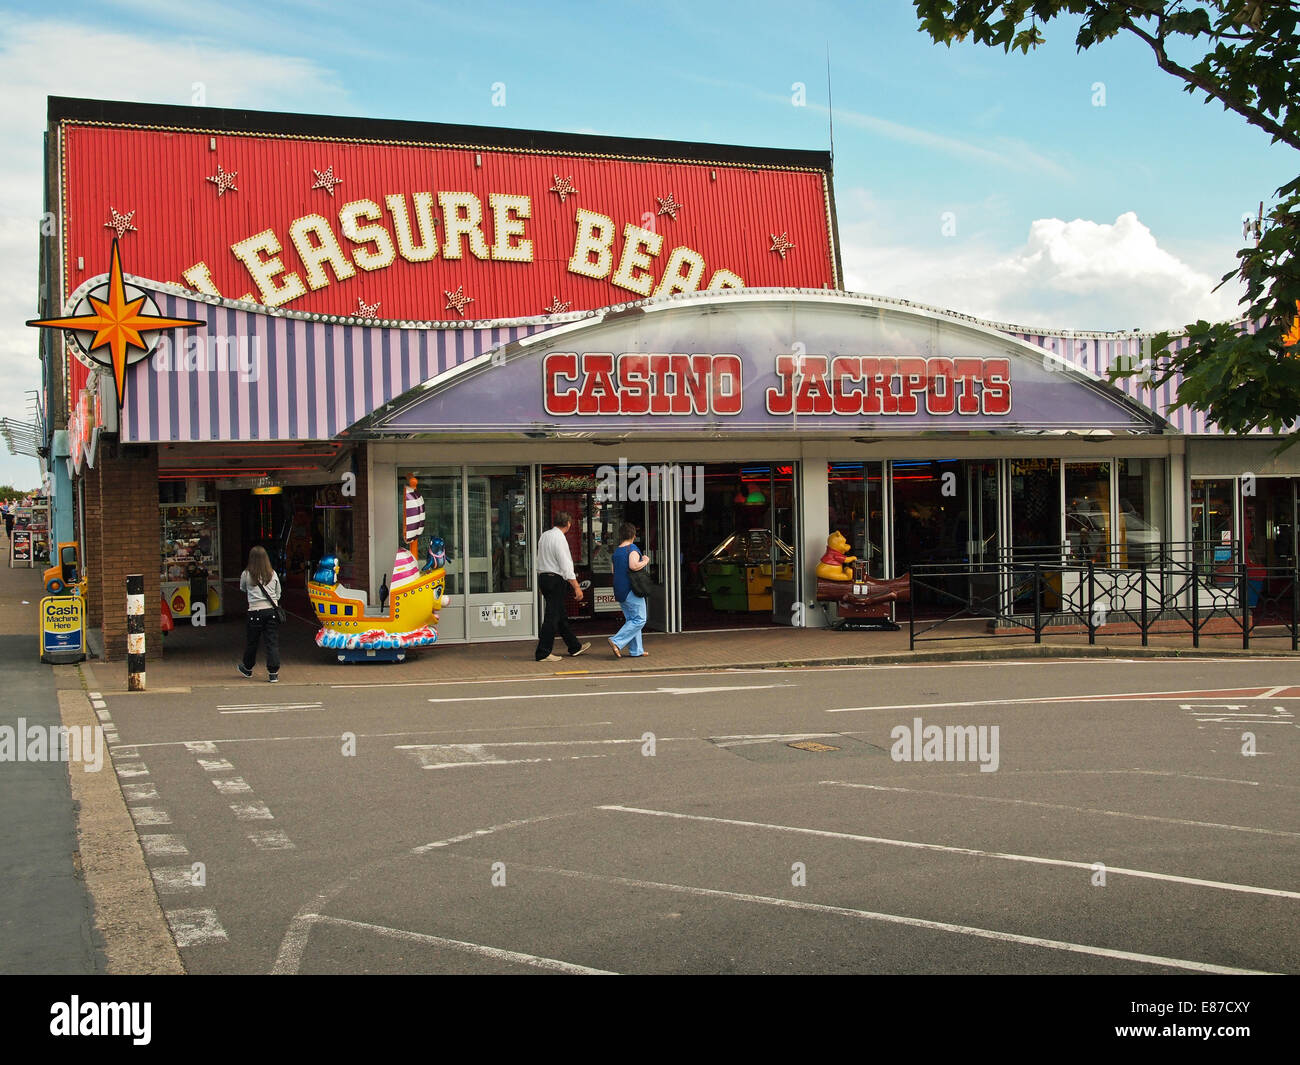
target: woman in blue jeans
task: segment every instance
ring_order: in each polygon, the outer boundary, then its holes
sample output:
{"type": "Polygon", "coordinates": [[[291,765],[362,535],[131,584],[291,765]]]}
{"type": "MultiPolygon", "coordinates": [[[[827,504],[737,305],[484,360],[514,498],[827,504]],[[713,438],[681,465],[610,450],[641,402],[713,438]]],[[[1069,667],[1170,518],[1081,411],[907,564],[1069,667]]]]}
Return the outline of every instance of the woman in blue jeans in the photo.
{"type": "Polygon", "coordinates": [[[647,618],[647,608],[645,599],[631,591],[628,571],[640,571],[649,565],[649,559],[641,553],[635,545],[636,526],[625,522],[620,528],[621,543],[612,554],[614,595],[621,607],[626,620],[621,629],[608,641],[616,657],[622,657],[624,648],[628,650],[629,657],[641,657],[647,654],[643,648],[641,633],[647,618]]]}

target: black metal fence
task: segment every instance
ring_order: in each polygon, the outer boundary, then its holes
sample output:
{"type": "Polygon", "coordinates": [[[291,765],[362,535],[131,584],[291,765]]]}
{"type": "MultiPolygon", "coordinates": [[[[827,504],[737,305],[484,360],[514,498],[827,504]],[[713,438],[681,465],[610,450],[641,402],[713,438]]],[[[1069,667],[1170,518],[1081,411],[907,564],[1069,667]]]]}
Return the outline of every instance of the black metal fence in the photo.
{"type": "Polygon", "coordinates": [[[1192,645],[1199,648],[1202,634],[1240,634],[1243,648],[1249,648],[1252,639],[1290,639],[1291,650],[1300,650],[1300,560],[1289,566],[1268,567],[1239,563],[1236,544],[1180,544],[1102,545],[1088,559],[1063,554],[1061,547],[1033,547],[1001,552],[991,561],[913,566],[910,572],[909,639],[912,650],[920,642],[986,638],[991,634],[1031,637],[1040,644],[1045,630],[1054,634],[1087,633],[1089,645],[1109,636],[1140,635],[1144,647],[1152,634],[1167,636],[1190,635],[1192,645]],[[932,608],[918,614],[918,600],[932,608]]]}

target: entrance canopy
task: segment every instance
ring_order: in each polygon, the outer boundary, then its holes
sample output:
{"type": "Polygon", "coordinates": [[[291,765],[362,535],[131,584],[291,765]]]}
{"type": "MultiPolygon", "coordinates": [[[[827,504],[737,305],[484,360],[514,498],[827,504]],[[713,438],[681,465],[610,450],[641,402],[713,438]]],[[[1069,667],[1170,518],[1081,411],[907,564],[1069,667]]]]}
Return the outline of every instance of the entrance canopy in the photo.
{"type": "Polygon", "coordinates": [[[927,433],[1160,433],[1168,423],[1117,389],[1053,354],[978,324],[938,312],[845,293],[742,291],[661,300],[601,312],[590,318],[534,334],[464,364],[398,397],[354,426],[347,435],[384,437],[432,434],[518,434],[549,436],[797,433],[823,435],[927,433]]]}

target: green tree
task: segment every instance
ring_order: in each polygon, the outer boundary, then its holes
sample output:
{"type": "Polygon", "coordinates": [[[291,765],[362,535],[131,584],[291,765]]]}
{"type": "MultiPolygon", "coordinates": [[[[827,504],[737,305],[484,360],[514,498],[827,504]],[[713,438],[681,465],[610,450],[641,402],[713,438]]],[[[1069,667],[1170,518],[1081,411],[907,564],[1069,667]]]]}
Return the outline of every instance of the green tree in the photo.
{"type": "MultiPolygon", "coordinates": [[[[1280,143],[1300,151],[1300,5],[1276,0],[1210,0],[1201,3],[1167,0],[914,0],[922,31],[944,45],[964,40],[1026,53],[1045,41],[1041,28],[1061,17],[1078,20],[1075,42],[1081,52],[1125,33],[1148,44],[1158,67],[1181,81],[1185,90],[1221,104],[1280,143]]],[[[1156,385],[1182,374],[1175,403],[1207,414],[1226,432],[1268,431],[1290,434],[1287,444],[1298,441],[1294,428],[1300,420],[1300,336],[1293,326],[1300,308],[1300,186],[1299,177],[1278,189],[1261,238],[1238,252],[1239,267],[1224,276],[1225,282],[1239,275],[1245,284],[1242,315],[1259,326],[1253,334],[1232,324],[1201,321],[1186,326],[1187,345],[1179,349],[1168,331],[1152,339],[1152,365],[1119,367],[1111,378],[1150,373],[1156,385]]]]}

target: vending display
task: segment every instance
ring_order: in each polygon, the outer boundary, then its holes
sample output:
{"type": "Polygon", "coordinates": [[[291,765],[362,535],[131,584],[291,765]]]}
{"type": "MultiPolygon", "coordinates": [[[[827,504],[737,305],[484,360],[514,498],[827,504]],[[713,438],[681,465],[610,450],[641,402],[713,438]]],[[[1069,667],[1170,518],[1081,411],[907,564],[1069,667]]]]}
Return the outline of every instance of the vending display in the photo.
{"type": "Polygon", "coordinates": [[[162,550],[161,572],[162,594],[174,616],[191,617],[194,603],[204,603],[208,617],[222,614],[219,526],[218,503],[163,503],[160,508],[162,550]]]}

